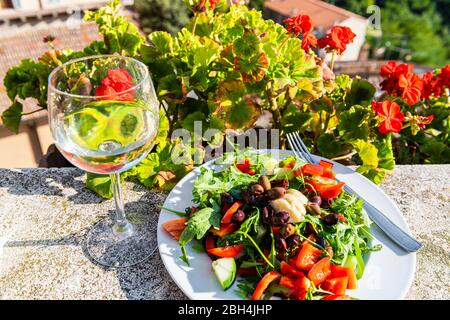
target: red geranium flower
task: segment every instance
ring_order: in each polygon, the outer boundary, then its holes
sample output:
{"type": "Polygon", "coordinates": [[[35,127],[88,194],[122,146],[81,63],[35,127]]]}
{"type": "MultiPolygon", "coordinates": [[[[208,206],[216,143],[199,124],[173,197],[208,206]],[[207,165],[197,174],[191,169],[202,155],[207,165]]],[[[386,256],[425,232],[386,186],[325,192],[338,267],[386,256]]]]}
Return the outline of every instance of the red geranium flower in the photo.
{"type": "Polygon", "coordinates": [[[402,122],[405,118],[403,113],[400,111],[400,107],[397,103],[387,100],[381,102],[372,102],[372,108],[376,113],[382,120],[379,127],[379,132],[383,134],[387,134],[391,132],[395,132],[397,133],[401,131],[402,127],[402,122]]]}
{"type": "Polygon", "coordinates": [[[108,71],[108,75],[101,81],[101,85],[98,87],[96,89],[95,95],[99,97],[98,99],[103,100],[134,101],[134,90],[130,90],[134,85],[131,77],[127,70],[121,69],[112,69],[108,71]]]}
{"type": "Polygon", "coordinates": [[[381,83],[381,86],[388,94],[401,97],[410,105],[417,103],[421,98],[423,87],[423,83],[420,77],[413,73],[413,64],[401,64],[397,65],[395,61],[390,61],[380,69],[380,75],[385,78],[381,83]]]}
{"type": "Polygon", "coordinates": [[[282,21],[287,24],[287,30],[291,33],[297,36],[299,36],[303,34],[308,34],[312,31],[313,27],[311,19],[308,15],[304,15],[300,14],[286,19],[282,21]]]}
{"type": "Polygon", "coordinates": [[[441,86],[444,87],[450,87],[450,64],[449,64],[442,68],[441,68],[440,72],[437,76],[437,77],[439,80],[441,86]]]}
{"type": "Polygon", "coordinates": [[[315,35],[311,33],[305,33],[302,40],[302,49],[308,52],[311,46],[314,47],[318,46],[317,45],[317,39],[315,35]]]}
{"type": "Polygon", "coordinates": [[[421,97],[421,94],[423,86],[422,79],[421,81],[420,77],[413,73],[400,74],[398,85],[400,89],[402,99],[406,101],[408,105],[413,105],[419,101],[421,97]]]}
{"type": "Polygon", "coordinates": [[[415,67],[411,64],[401,64],[397,65],[395,61],[388,61],[385,65],[381,67],[380,71],[380,75],[385,78],[388,78],[393,77],[398,78],[400,74],[411,73],[413,72],[413,67],[415,67]]]}
{"type": "Polygon", "coordinates": [[[432,94],[436,97],[440,97],[442,94],[442,92],[439,79],[431,72],[428,72],[423,75],[422,79],[423,87],[422,92],[422,96],[424,99],[428,99],[432,94]]]}
{"type": "Polygon", "coordinates": [[[213,10],[215,9],[215,6],[221,2],[221,0],[209,0],[209,8],[213,10]]]}
{"type": "Polygon", "coordinates": [[[345,51],[348,44],[353,42],[355,35],[350,28],[342,26],[334,26],[326,35],[325,37],[318,40],[318,44],[320,48],[326,48],[327,51],[335,51],[339,54],[341,54],[345,51]]]}

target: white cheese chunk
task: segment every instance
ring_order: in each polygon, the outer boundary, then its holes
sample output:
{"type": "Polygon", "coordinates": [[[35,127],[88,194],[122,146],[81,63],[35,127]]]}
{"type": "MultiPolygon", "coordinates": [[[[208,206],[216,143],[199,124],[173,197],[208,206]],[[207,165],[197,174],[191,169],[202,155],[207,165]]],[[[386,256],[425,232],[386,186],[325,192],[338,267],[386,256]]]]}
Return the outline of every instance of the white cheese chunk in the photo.
{"type": "Polygon", "coordinates": [[[308,202],[307,197],[303,195],[300,191],[293,189],[288,189],[283,197],[275,200],[271,201],[271,205],[275,212],[281,211],[285,211],[289,213],[290,217],[289,222],[299,222],[303,220],[306,213],[306,206],[308,202]]]}

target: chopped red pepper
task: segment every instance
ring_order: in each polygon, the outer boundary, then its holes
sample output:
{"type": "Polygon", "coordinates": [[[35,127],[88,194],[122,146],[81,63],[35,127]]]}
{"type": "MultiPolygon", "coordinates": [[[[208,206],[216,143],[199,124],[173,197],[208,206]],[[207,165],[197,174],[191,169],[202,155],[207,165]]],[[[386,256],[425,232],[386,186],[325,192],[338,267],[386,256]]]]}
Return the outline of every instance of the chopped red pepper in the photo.
{"type": "Polygon", "coordinates": [[[305,275],[302,271],[298,270],[284,261],[282,261],[280,265],[282,274],[285,275],[292,277],[297,278],[305,277],[305,275]]]}
{"type": "Polygon", "coordinates": [[[338,215],[337,213],[338,218],[340,222],[345,222],[346,220],[346,219],[343,215],[339,213],[338,215]]]}
{"type": "Polygon", "coordinates": [[[226,224],[231,223],[232,218],[233,216],[243,204],[241,201],[236,201],[231,206],[225,213],[222,218],[221,221],[222,224],[226,224]]]}
{"type": "Polygon", "coordinates": [[[322,283],[321,287],[323,290],[331,292],[337,295],[344,295],[347,287],[348,281],[348,277],[337,277],[335,278],[329,279],[322,283]]]}
{"type": "Polygon", "coordinates": [[[207,250],[208,253],[214,255],[218,257],[225,258],[236,257],[244,250],[244,246],[239,244],[235,244],[237,245],[231,245],[222,247],[218,247],[207,250]]]}
{"type": "Polygon", "coordinates": [[[330,264],[330,259],[329,257],[325,257],[313,265],[313,266],[308,273],[308,277],[314,284],[314,285],[318,286],[323,282],[329,277],[331,273],[330,264]]]}
{"type": "Polygon", "coordinates": [[[257,172],[253,169],[250,169],[245,172],[246,173],[250,175],[255,175],[256,173],[257,172]]]}
{"type": "Polygon", "coordinates": [[[170,220],[162,224],[163,229],[171,235],[175,240],[179,240],[182,233],[186,226],[186,224],[188,220],[187,218],[178,218],[176,219],[170,220]]]}
{"type": "Polygon", "coordinates": [[[357,287],[357,278],[355,272],[352,268],[336,265],[331,265],[331,272],[332,276],[336,278],[339,277],[346,277],[348,278],[347,289],[356,289],[357,287]]]}
{"type": "Polygon", "coordinates": [[[328,178],[334,178],[334,174],[332,170],[333,166],[333,164],[329,162],[322,160],[320,160],[320,165],[324,168],[322,176],[328,178]]]}
{"type": "Polygon", "coordinates": [[[297,256],[296,261],[296,267],[301,270],[304,270],[309,271],[315,263],[316,263],[323,252],[308,242],[303,245],[302,248],[297,256]]]}
{"type": "Polygon", "coordinates": [[[210,232],[214,235],[219,236],[217,237],[222,237],[233,232],[238,228],[238,224],[229,223],[227,224],[221,224],[220,228],[219,230],[212,228],[211,227],[210,232]]]}
{"type": "Polygon", "coordinates": [[[251,298],[253,300],[260,300],[265,291],[272,282],[278,280],[281,276],[281,274],[276,271],[270,271],[259,281],[251,298]]]}
{"type": "Polygon", "coordinates": [[[310,280],[306,277],[305,277],[294,280],[295,288],[293,292],[291,293],[290,298],[296,300],[303,300],[305,299],[309,289],[310,285],[310,280]]]}
{"type": "Polygon", "coordinates": [[[283,286],[291,290],[295,289],[295,285],[293,280],[287,276],[281,276],[279,283],[279,285],[283,286]]]}
{"type": "Polygon", "coordinates": [[[304,175],[317,176],[322,176],[324,169],[321,165],[315,164],[306,164],[302,166],[302,172],[304,175]]]}
{"type": "Polygon", "coordinates": [[[237,163],[236,166],[241,172],[245,173],[250,169],[251,163],[250,165],[250,160],[247,158],[246,158],[243,163],[237,163]]]}
{"type": "Polygon", "coordinates": [[[323,198],[332,199],[338,196],[342,191],[345,184],[344,182],[339,182],[334,179],[323,177],[314,177],[314,179],[305,179],[305,181],[312,186],[317,193],[323,198]]]}
{"type": "Polygon", "coordinates": [[[332,169],[333,167],[333,163],[323,160],[322,161],[321,159],[319,164],[324,168],[327,168],[332,169]]]}

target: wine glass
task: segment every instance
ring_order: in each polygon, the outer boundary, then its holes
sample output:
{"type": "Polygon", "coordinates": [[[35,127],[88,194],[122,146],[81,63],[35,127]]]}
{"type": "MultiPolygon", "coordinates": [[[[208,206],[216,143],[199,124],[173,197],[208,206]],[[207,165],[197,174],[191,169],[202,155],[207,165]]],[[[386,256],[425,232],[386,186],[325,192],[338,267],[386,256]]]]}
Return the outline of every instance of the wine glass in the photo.
{"type": "Polygon", "coordinates": [[[155,233],[151,228],[154,223],[151,215],[125,214],[120,174],[139,163],[149,152],[155,144],[159,125],[159,103],[147,67],[142,63],[132,58],[115,55],[100,55],[71,60],[54,69],[49,76],[48,91],[48,100],[49,122],[53,138],[58,149],[74,165],[88,172],[99,174],[109,174],[116,207],[115,222],[108,219],[101,220],[88,231],[85,244],[89,256],[103,267],[114,268],[127,267],[145,260],[156,250],[155,233]]]}

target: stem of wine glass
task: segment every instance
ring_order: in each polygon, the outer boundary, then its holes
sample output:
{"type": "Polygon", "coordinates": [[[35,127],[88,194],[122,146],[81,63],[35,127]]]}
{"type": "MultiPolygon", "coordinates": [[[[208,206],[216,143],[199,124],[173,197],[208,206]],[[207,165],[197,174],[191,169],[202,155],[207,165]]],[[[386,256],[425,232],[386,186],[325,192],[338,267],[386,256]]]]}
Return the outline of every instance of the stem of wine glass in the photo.
{"type": "Polygon", "coordinates": [[[115,235],[121,238],[126,238],[132,235],[133,231],[133,227],[130,222],[126,218],[124,208],[123,195],[121,187],[120,177],[120,173],[110,174],[112,188],[116,207],[116,214],[115,223],[112,229],[115,235]]]}

